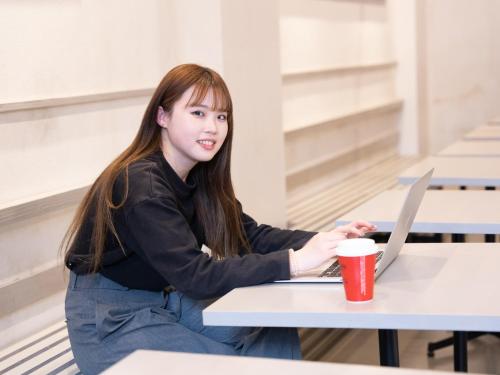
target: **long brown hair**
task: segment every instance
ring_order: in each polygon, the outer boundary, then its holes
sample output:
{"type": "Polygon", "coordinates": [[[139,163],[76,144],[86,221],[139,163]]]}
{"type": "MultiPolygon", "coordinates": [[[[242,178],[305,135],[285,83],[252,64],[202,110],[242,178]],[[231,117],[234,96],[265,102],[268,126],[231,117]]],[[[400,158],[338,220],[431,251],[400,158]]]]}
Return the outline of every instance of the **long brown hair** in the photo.
{"type": "Polygon", "coordinates": [[[167,112],[171,111],[175,103],[188,88],[195,87],[189,104],[200,104],[210,91],[213,95],[213,109],[227,112],[228,133],[224,142],[217,154],[210,161],[198,163],[190,173],[190,178],[196,183],[197,187],[194,197],[194,202],[198,219],[203,229],[207,246],[211,248],[213,256],[218,259],[239,254],[242,250],[248,252],[250,247],[244,231],[241,216],[241,210],[235,197],[230,174],[231,151],[233,131],[233,109],[230,94],[225,83],[218,73],[208,68],[193,64],[184,64],[174,68],[167,73],[155,91],[144,114],[139,130],[131,145],[118,156],[99,176],[84,197],[69,228],[64,237],[61,246],[65,253],[65,262],[68,262],[74,248],[73,243],[84,223],[92,215],[92,234],[90,239],[89,260],[89,269],[93,272],[99,271],[106,242],[106,237],[111,233],[121,247],[123,247],[113,222],[113,212],[123,206],[128,196],[128,165],[161,149],[161,128],[156,121],[157,110],[161,106],[167,112]],[[112,202],[113,190],[116,179],[122,173],[125,179],[123,198],[119,203],[112,202]]]}

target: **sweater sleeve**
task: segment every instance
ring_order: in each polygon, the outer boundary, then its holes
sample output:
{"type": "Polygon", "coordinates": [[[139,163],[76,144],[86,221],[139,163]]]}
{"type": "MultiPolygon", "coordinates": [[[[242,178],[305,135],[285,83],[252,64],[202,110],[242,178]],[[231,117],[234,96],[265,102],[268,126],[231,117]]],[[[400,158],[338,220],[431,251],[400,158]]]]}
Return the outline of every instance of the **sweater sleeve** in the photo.
{"type": "Polygon", "coordinates": [[[318,232],[311,232],[299,230],[289,230],[276,228],[268,225],[262,224],[259,225],[254,219],[243,212],[242,216],[243,224],[245,231],[253,252],[264,254],[267,254],[276,251],[291,248],[295,250],[299,249],[311,238],[318,232]]]}
{"type": "Polygon", "coordinates": [[[173,198],[150,198],[135,205],[127,210],[126,217],[126,224],[138,247],[135,252],[149,264],[166,280],[177,289],[192,298],[199,299],[218,297],[237,287],[241,287],[260,284],[277,280],[290,278],[288,250],[284,250],[267,254],[250,254],[232,257],[221,260],[216,260],[208,256],[200,250],[195,237],[185,218],[179,210],[173,198]]]}

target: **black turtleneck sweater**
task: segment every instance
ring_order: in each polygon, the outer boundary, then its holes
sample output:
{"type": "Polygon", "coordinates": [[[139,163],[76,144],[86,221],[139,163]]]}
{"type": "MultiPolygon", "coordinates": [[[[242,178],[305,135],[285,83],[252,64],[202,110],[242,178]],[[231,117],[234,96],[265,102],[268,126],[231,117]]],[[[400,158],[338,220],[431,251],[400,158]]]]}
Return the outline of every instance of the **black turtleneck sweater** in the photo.
{"type": "MultiPolygon", "coordinates": [[[[250,216],[242,213],[244,228],[253,253],[216,260],[201,251],[204,240],[203,232],[197,220],[193,200],[196,186],[182,181],[159,151],[129,166],[129,189],[127,198],[123,206],[114,212],[113,221],[124,250],[110,234],[107,239],[100,274],[128,288],[159,291],[170,285],[193,298],[201,299],[221,296],[234,288],[270,282],[290,278],[288,249],[301,247],[316,233],[285,230],[257,224],[250,216]]],[[[85,220],[72,246],[72,254],[66,266],[78,274],[88,274],[89,247],[93,217],[92,212],[85,220]]],[[[124,182],[120,176],[115,184],[113,200],[119,201],[124,182]]]]}

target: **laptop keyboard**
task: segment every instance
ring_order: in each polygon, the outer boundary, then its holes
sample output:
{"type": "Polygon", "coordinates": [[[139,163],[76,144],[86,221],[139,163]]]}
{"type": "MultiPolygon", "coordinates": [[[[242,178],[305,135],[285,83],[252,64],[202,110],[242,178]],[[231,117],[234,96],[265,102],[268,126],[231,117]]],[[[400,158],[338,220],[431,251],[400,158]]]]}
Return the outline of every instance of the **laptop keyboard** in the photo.
{"type": "MultiPolygon", "coordinates": [[[[330,266],[319,275],[319,277],[341,277],[341,269],[338,260],[335,260],[330,266]]],[[[382,258],[383,252],[384,251],[378,251],[376,254],[376,262],[377,262],[382,258]]]]}

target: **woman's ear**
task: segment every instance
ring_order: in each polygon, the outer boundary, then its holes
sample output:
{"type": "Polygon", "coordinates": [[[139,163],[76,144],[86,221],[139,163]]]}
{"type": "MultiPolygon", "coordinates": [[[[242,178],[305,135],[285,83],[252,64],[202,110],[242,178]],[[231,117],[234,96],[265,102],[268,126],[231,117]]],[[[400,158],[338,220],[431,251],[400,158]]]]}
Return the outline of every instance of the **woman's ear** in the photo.
{"type": "Polygon", "coordinates": [[[156,120],[157,124],[163,128],[167,128],[168,122],[168,113],[164,111],[163,107],[161,106],[159,106],[157,112],[156,120]]]}

